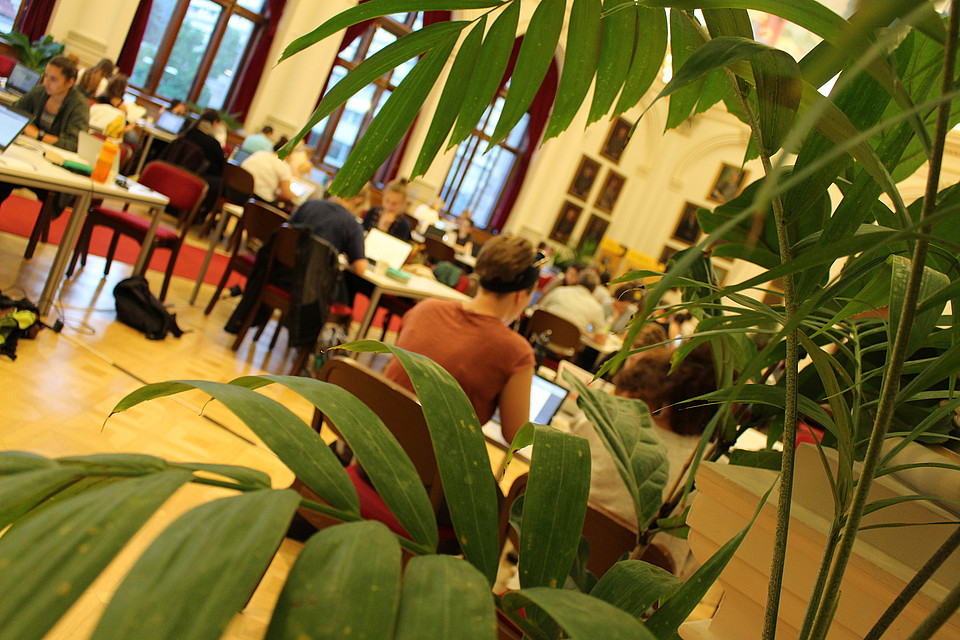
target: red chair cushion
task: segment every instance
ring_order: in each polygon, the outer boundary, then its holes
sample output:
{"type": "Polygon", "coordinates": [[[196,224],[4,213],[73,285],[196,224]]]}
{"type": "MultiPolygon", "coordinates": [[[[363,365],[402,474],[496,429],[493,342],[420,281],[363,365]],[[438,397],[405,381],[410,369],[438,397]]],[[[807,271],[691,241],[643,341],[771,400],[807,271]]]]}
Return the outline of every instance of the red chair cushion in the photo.
{"type": "Polygon", "coordinates": [[[290,292],[286,290],[271,284],[267,284],[267,289],[270,293],[276,296],[286,299],[290,299],[290,292]]]}
{"type": "MultiPolygon", "coordinates": [[[[96,207],[94,210],[96,214],[113,221],[120,225],[128,227],[145,234],[148,230],[151,223],[149,219],[127,211],[112,209],[104,207],[96,207]]],[[[176,240],[178,236],[176,231],[164,225],[158,225],[155,234],[156,238],[164,240],[176,240]]]]}
{"type": "Polygon", "coordinates": [[[335,302],[331,304],[329,314],[340,315],[352,315],[353,311],[352,307],[340,302],[335,302]]]}

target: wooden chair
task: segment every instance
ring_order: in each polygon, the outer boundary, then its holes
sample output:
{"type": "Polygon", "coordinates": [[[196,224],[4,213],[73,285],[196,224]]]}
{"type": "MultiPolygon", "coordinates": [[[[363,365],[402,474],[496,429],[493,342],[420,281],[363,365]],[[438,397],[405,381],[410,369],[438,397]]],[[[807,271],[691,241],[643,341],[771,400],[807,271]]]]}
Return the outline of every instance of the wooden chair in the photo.
{"type": "MultiPolygon", "coordinates": [[[[250,173],[238,165],[231,162],[225,164],[220,195],[214,208],[205,220],[200,234],[206,236],[213,227],[219,216],[230,216],[229,211],[222,206],[227,203],[242,206],[254,195],[254,178],[250,173]]],[[[224,224],[219,226],[221,231],[226,228],[224,224]]],[[[219,237],[214,240],[219,242],[219,237]]]]}
{"type": "Polygon", "coordinates": [[[231,256],[222,278],[214,294],[205,310],[205,315],[209,315],[217,302],[232,272],[236,272],[248,278],[255,262],[255,253],[247,249],[252,241],[258,241],[261,245],[266,242],[274,231],[286,222],[287,216],[282,212],[264,203],[248,200],[244,206],[244,212],[231,239],[229,248],[231,252],[231,256]]]}
{"type": "Polygon", "coordinates": [[[528,339],[549,332],[549,341],[548,348],[561,359],[571,357],[581,348],[580,332],[577,326],[563,318],[543,309],[535,309],[526,326],[525,334],[528,339]]]}
{"type": "MultiPolygon", "coordinates": [[[[184,169],[162,161],[155,161],[146,166],[140,177],[139,183],[169,197],[169,205],[185,223],[179,232],[161,223],[157,228],[144,264],[148,265],[155,249],[166,249],[171,252],[159,298],[164,301],[179,252],[191,223],[209,188],[204,179],[184,169]]],[[[92,208],[81,231],[67,274],[72,274],[78,257],[84,266],[93,229],[97,225],[112,229],[112,239],[107,253],[104,274],[109,272],[120,234],[127,235],[142,244],[151,224],[151,219],[125,210],[118,210],[100,205],[92,208]]]]}
{"type": "Polygon", "coordinates": [[[435,264],[444,261],[454,263],[456,256],[454,247],[444,243],[441,239],[431,235],[424,237],[424,251],[430,264],[435,264]]]}

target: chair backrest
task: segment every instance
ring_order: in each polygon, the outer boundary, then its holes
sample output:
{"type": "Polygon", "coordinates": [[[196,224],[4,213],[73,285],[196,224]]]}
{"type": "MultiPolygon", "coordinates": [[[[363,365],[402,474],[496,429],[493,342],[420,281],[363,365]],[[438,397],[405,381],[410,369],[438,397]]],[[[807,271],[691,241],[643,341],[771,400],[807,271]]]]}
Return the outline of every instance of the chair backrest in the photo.
{"type": "Polygon", "coordinates": [[[0,54],[0,77],[9,77],[9,76],[17,62],[15,59],[9,56],[0,54]]]}
{"type": "Polygon", "coordinates": [[[429,259],[434,263],[439,262],[446,261],[451,263],[455,261],[455,252],[454,248],[446,244],[440,239],[429,235],[424,238],[424,250],[429,259]]]}
{"type": "MultiPolygon", "coordinates": [[[[327,360],[316,377],[321,380],[334,384],[350,392],[370,408],[384,423],[397,440],[413,463],[423,483],[439,489],[439,479],[436,460],[425,419],[419,402],[414,394],[379,374],[349,358],[335,357],[327,360]]],[[[317,415],[314,425],[318,429],[320,422],[317,415]]]]}
{"type": "Polygon", "coordinates": [[[160,154],[159,159],[180,167],[192,172],[200,174],[204,171],[208,163],[202,149],[195,143],[181,136],[169,143],[160,154]]]}
{"type": "Polygon", "coordinates": [[[272,248],[271,259],[271,263],[275,262],[285,266],[292,270],[296,265],[296,260],[298,244],[300,235],[303,231],[301,228],[293,227],[283,224],[275,232],[272,248]]]}
{"type": "Polygon", "coordinates": [[[238,165],[230,162],[227,162],[224,167],[222,186],[222,197],[227,201],[235,204],[242,205],[253,195],[254,187],[254,178],[250,173],[238,165]]]}
{"type": "Polygon", "coordinates": [[[528,322],[526,332],[528,338],[550,330],[550,344],[563,349],[578,349],[580,342],[580,332],[577,326],[568,320],[543,309],[536,309],[528,322]]]}
{"type": "Polygon", "coordinates": [[[139,178],[140,183],[170,198],[170,206],[182,213],[181,218],[184,224],[184,230],[188,230],[196,212],[206,195],[208,188],[207,182],[199,176],[185,169],[163,161],[153,161],[144,168],[139,178]]]}
{"type": "MultiPolygon", "coordinates": [[[[254,239],[264,244],[274,231],[286,222],[287,216],[279,210],[266,204],[250,199],[244,205],[244,212],[240,222],[241,228],[246,235],[248,241],[254,239]]],[[[235,237],[239,244],[241,234],[237,233],[235,237]]]]}

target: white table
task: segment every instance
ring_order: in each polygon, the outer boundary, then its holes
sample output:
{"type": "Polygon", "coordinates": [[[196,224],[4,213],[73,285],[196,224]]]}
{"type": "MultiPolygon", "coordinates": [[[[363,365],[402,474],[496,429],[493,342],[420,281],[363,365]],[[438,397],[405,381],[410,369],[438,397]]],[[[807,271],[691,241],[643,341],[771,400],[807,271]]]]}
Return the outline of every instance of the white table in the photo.
{"type": "Polygon", "coordinates": [[[371,325],[382,294],[388,294],[405,298],[418,299],[433,298],[456,301],[467,301],[471,299],[466,295],[431,278],[411,274],[410,280],[404,283],[377,272],[373,267],[368,267],[365,273],[360,277],[369,282],[373,287],[368,308],[360,324],[357,339],[361,339],[365,336],[371,325]]]}
{"type": "Polygon", "coordinates": [[[141,273],[146,267],[146,258],[163,208],[170,199],[130,180],[128,188],[119,187],[112,179],[102,184],[94,181],[89,177],[70,172],[47,161],[40,149],[53,150],[66,159],[79,160],[78,155],[31,140],[30,147],[11,145],[0,157],[0,180],[22,186],[49,190],[74,195],[74,201],[68,221],[38,303],[40,314],[45,316],[49,311],[84,222],[93,197],[118,199],[127,202],[149,205],[152,210],[152,220],[134,268],[134,273],[141,273]]]}

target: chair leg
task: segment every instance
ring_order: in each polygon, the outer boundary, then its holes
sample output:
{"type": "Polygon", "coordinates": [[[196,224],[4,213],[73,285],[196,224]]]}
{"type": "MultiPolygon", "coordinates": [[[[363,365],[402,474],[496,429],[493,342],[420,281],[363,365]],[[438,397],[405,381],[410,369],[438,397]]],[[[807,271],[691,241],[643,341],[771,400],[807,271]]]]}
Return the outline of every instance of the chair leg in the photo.
{"type": "Polygon", "coordinates": [[[250,312],[246,316],[240,329],[236,334],[236,338],[231,346],[231,351],[237,351],[242,343],[253,322],[260,305],[259,299],[251,308],[250,312]]]}
{"type": "Polygon", "coordinates": [[[289,375],[299,375],[305,367],[312,350],[309,346],[302,346],[297,348],[297,356],[289,375]]]}
{"type": "Polygon", "coordinates": [[[269,349],[272,350],[275,346],[277,342],[282,325],[285,318],[285,314],[281,314],[279,318],[275,329],[269,345],[269,349]]]}
{"type": "Polygon", "coordinates": [[[393,317],[393,313],[388,310],[384,318],[381,335],[379,341],[384,342],[391,321],[393,317]]]}
{"type": "Polygon", "coordinates": [[[48,193],[42,205],[24,253],[24,259],[32,259],[39,242],[47,242],[49,234],[49,227],[53,218],[53,213],[55,205],[55,201],[58,196],[57,192],[48,192],[48,193]]]}
{"type": "Polygon", "coordinates": [[[169,257],[167,266],[159,298],[163,302],[168,290],[170,281],[178,256],[180,246],[176,246],[171,249],[171,254],[169,257]]]}
{"type": "Polygon", "coordinates": [[[117,246],[119,240],[120,234],[114,230],[112,233],[112,237],[106,256],[106,261],[104,271],[104,275],[110,274],[109,273],[117,246]]]}
{"type": "Polygon", "coordinates": [[[230,275],[233,271],[229,266],[225,270],[224,274],[220,281],[214,294],[204,312],[205,315],[210,315],[221,294],[227,282],[230,275]]]}
{"type": "Polygon", "coordinates": [[[89,247],[90,237],[92,233],[93,225],[88,218],[85,222],[78,237],[77,243],[72,253],[71,260],[66,272],[67,277],[72,276],[78,259],[82,257],[82,264],[85,265],[86,257],[89,247]]]}

